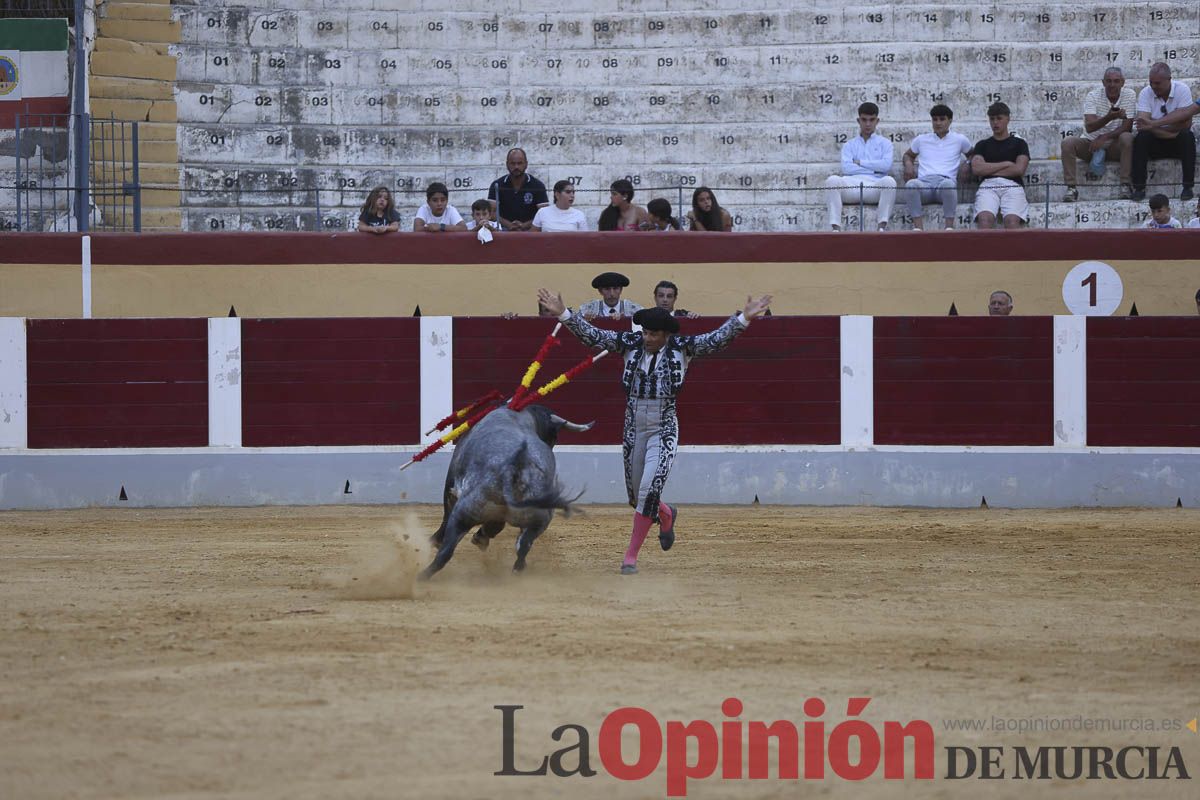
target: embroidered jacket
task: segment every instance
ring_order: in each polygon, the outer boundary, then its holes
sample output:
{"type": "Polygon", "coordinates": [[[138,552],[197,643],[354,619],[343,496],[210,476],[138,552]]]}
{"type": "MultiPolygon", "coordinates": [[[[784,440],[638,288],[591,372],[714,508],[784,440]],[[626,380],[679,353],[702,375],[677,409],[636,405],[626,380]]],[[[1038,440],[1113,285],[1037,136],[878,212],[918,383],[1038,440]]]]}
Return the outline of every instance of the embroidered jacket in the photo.
{"type": "Polygon", "coordinates": [[[662,349],[656,354],[646,353],[642,333],[602,330],[592,325],[579,314],[568,310],[560,319],[585,346],[600,347],[622,354],[624,361],[622,380],[627,396],[632,399],[674,399],[681,390],[689,363],[693,358],[717,352],[728,346],[749,324],[740,313],[733,315],[715,330],[699,335],[671,335],[662,349]]]}
{"type": "Polygon", "coordinates": [[[630,300],[620,299],[616,306],[610,307],[605,304],[602,298],[598,298],[579,305],[578,314],[594,317],[614,318],[619,314],[622,317],[630,318],[643,307],[630,300]]]}

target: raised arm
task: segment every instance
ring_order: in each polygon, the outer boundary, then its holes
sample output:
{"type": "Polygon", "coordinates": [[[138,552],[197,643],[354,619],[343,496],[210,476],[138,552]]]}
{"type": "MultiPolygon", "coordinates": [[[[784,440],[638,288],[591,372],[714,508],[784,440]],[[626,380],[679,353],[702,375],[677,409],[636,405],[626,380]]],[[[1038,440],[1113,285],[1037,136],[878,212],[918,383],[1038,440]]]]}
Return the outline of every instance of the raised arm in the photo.
{"type": "Polygon", "coordinates": [[[597,328],[586,321],[581,314],[569,312],[560,294],[551,292],[547,289],[541,287],[538,291],[538,301],[549,313],[556,315],[583,345],[590,347],[600,347],[612,351],[623,352],[637,345],[641,339],[641,333],[609,331],[597,328]]]}
{"type": "Polygon", "coordinates": [[[747,328],[751,320],[765,312],[769,307],[771,296],[767,295],[756,300],[748,296],[744,310],[730,317],[719,328],[704,334],[677,337],[683,350],[688,357],[703,356],[724,350],[743,331],[747,328]]]}

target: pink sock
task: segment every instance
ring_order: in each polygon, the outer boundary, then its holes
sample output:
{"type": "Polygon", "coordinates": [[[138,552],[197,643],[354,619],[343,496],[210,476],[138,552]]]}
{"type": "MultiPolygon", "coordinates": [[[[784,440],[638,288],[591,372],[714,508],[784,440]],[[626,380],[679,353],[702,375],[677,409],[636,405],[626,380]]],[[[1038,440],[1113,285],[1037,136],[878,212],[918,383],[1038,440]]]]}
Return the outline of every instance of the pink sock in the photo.
{"type": "Polygon", "coordinates": [[[659,522],[660,530],[671,530],[673,527],[673,515],[668,505],[660,501],[659,508],[659,522]]]}
{"type": "Polygon", "coordinates": [[[652,519],[635,511],[630,543],[625,555],[623,565],[636,565],[638,554],[652,524],[652,519]]]}

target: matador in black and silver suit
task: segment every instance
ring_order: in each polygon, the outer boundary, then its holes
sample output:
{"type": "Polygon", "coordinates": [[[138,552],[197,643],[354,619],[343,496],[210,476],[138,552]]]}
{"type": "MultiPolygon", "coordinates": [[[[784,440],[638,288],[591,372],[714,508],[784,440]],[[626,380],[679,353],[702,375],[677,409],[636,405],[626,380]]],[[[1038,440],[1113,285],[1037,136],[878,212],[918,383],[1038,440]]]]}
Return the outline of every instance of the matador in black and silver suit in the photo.
{"type": "Polygon", "coordinates": [[[734,314],[715,330],[700,335],[678,335],[679,323],[669,312],[657,307],[637,311],[633,320],[643,332],[618,332],[599,329],[562,305],[562,300],[543,290],[538,299],[551,310],[561,309],[559,319],[585,346],[606,348],[623,356],[622,382],[627,396],[623,435],[623,456],[626,487],[630,505],[635,509],[632,537],[622,565],[622,574],[635,574],[638,553],[652,523],[659,522],[662,550],[672,547],[678,510],[660,500],[677,452],[679,435],[676,401],[692,359],[723,350],[748,326],[751,319],[767,309],[770,297],[748,302],[744,311],[734,314]]]}

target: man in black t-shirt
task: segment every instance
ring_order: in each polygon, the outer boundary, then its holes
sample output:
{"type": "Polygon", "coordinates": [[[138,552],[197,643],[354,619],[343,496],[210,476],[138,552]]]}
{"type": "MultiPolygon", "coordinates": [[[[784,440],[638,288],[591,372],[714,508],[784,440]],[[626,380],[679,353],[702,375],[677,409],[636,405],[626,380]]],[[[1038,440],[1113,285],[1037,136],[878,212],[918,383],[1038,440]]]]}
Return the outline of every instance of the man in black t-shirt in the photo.
{"type": "Polygon", "coordinates": [[[1017,229],[1028,219],[1028,207],[1023,180],[1030,158],[1028,146],[1024,139],[1008,133],[1010,110],[1006,104],[997,101],[986,110],[994,136],[977,143],[972,151],[971,172],[982,180],[974,202],[975,218],[978,229],[994,229],[998,215],[1005,229],[1017,229]]]}
{"type": "Polygon", "coordinates": [[[504,229],[514,231],[527,231],[531,229],[533,219],[538,209],[549,204],[546,187],[540,180],[527,174],[527,156],[521,148],[514,148],[507,153],[506,164],[508,174],[494,181],[489,187],[488,198],[496,209],[498,221],[504,229]]]}

